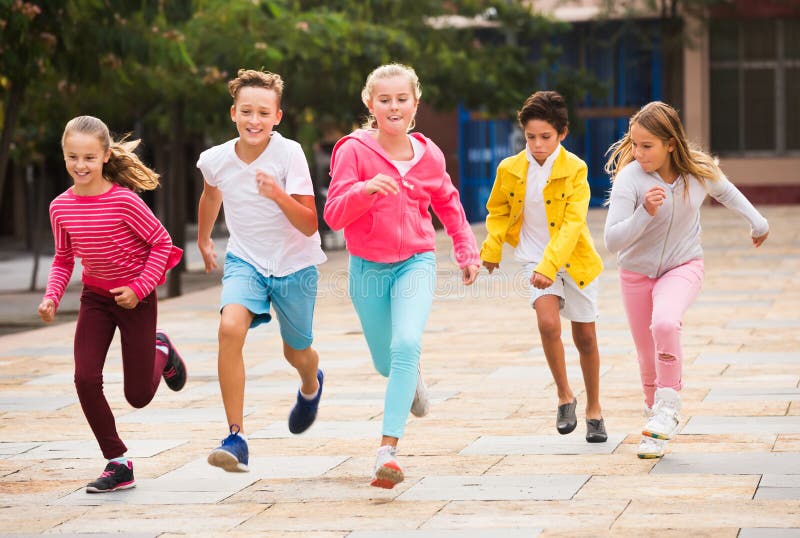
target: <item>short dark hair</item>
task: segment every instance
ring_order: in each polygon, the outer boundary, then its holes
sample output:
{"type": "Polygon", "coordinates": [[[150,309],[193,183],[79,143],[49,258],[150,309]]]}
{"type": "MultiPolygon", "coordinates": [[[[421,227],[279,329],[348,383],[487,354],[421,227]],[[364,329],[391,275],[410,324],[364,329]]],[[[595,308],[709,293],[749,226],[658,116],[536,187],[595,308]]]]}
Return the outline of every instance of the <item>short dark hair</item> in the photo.
{"type": "Polygon", "coordinates": [[[527,98],[517,115],[520,126],[524,129],[526,124],[533,119],[542,120],[547,122],[554,127],[559,135],[565,132],[569,124],[567,107],[563,97],[558,92],[546,90],[544,91],[538,91],[527,98]]]}

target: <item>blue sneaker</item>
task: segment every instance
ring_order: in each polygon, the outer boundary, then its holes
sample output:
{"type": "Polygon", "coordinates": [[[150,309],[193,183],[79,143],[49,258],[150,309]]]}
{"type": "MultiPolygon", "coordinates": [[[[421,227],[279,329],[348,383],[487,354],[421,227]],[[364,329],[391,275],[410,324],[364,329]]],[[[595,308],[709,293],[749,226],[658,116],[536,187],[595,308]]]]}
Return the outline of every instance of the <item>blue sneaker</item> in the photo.
{"type": "Polygon", "coordinates": [[[317,377],[319,384],[319,389],[316,397],[312,400],[306,400],[298,390],[296,403],[289,415],[288,424],[290,432],[294,434],[299,434],[305,431],[314,423],[322,393],[324,375],[322,370],[318,370],[317,377]]]}
{"type": "Polygon", "coordinates": [[[210,453],[207,460],[210,465],[219,467],[229,472],[249,472],[248,464],[249,454],[248,446],[246,440],[241,437],[238,431],[233,433],[233,426],[231,426],[231,433],[222,441],[221,445],[210,453]]]}

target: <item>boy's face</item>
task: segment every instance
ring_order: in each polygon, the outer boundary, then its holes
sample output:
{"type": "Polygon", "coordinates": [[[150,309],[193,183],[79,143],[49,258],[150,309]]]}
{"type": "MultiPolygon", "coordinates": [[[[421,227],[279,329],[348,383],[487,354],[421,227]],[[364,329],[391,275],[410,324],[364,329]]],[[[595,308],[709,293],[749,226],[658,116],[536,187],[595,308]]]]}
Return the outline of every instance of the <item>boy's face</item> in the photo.
{"type": "Polygon", "coordinates": [[[567,128],[560,135],[553,126],[548,121],[537,119],[530,119],[524,126],[524,133],[526,140],[528,149],[538,164],[543,165],[545,161],[556,149],[560,143],[567,135],[567,128]]]}
{"type": "Polygon", "coordinates": [[[274,90],[258,87],[249,86],[240,89],[236,100],[230,110],[231,118],[236,124],[241,141],[248,145],[258,146],[267,144],[274,125],[278,125],[282,117],[282,111],[279,107],[279,98],[274,90]]]}

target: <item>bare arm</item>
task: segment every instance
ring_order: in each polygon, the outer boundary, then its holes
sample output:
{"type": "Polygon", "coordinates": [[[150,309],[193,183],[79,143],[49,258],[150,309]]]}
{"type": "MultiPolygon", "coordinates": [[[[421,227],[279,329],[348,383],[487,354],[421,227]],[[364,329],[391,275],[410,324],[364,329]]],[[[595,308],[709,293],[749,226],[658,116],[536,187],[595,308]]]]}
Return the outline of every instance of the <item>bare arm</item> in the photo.
{"type": "Polygon", "coordinates": [[[210,271],[217,268],[216,255],[211,234],[222,204],[222,194],[219,189],[204,182],[204,188],[199,201],[198,212],[198,231],[197,244],[203,258],[206,272],[210,271]]]}
{"type": "Polygon", "coordinates": [[[293,226],[306,236],[311,236],[317,231],[318,223],[315,201],[313,195],[287,194],[279,185],[273,176],[259,170],[256,175],[257,186],[259,194],[274,201],[278,206],[293,226]]]}

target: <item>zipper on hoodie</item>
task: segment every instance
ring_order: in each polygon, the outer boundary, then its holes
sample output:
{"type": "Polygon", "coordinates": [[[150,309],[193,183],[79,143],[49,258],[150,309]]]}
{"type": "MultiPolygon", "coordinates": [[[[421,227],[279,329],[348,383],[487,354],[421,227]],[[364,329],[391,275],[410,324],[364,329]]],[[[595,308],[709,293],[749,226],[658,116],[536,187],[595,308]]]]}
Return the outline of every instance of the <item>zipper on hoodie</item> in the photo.
{"type": "MultiPolygon", "coordinates": [[[[401,197],[400,202],[398,205],[400,214],[400,228],[398,249],[401,253],[403,249],[404,237],[404,230],[405,208],[405,188],[400,188],[398,194],[401,197]]],[[[404,187],[407,183],[404,176],[397,170],[398,174],[400,174],[400,182],[404,187]]],[[[394,166],[394,163],[391,164],[394,166]]]]}
{"type": "Polygon", "coordinates": [[[674,200],[675,196],[674,190],[671,187],[669,190],[672,197],[671,202],[671,212],[668,224],[668,226],[663,243],[658,265],[657,270],[655,274],[655,278],[659,278],[663,261],[663,257],[666,249],[666,247],[674,216],[675,206],[674,200]]]}

